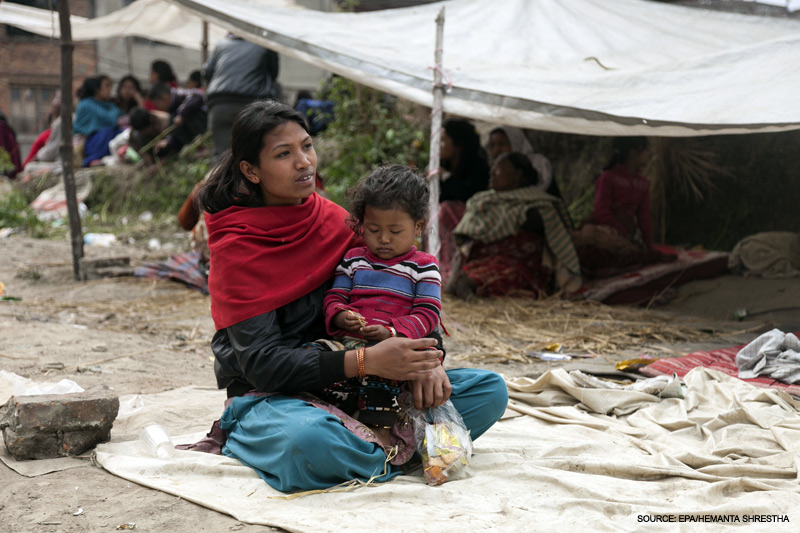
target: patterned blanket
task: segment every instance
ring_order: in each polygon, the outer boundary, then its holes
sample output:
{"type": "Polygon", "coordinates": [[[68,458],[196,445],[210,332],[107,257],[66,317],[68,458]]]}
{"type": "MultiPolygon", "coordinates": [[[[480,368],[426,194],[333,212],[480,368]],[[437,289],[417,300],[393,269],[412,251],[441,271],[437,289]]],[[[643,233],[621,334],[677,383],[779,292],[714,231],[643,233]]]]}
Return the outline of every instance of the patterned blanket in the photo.
{"type": "Polygon", "coordinates": [[[454,235],[487,243],[494,242],[517,234],[525,221],[527,210],[536,207],[544,224],[546,246],[556,259],[556,272],[558,284],[563,287],[569,286],[571,281],[580,278],[580,265],[568,229],[571,223],[562,201],[532,186],[508,191],[499,191],[491,190],[478,193],[468,200],[466,210],[459,224],[453,231],[454,235]]]}
{"type": "MultiPolygon", "coordinates": [[[[736,362],[736,354],[746,345],[740,345],[733,347],[708,351],[697,351],[682,357],[661,359],[639,370],[642,374],[652,377],[660,375],[670,375],[674,372],[682,379],[692,368],[701,367],[718,371],[733,377],[738,377],[739,371],[736,362]]],[[[800,385],[792,385],[775,380],[768,377],[758,377],[743,380],[757,387],[781,389],[795,396],[800,397],[800,385]]]]}

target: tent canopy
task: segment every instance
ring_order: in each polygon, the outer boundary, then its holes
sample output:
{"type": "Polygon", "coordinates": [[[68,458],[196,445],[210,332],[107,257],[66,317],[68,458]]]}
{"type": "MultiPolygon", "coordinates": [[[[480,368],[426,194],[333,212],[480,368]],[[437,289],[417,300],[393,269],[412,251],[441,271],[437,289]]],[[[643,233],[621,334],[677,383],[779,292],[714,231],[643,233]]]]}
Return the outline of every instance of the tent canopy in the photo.
{"type": "MultiPolygon", "coordinates": [[[[0,2],[0,23],[10,25],[38,35],[56,38],[60,38],[59,16],[57,11],[34,8],[22,5],[5,2],[0,2]]],[[[70,18],[72,25],[78,25],[90,19],[84,17],[72,15],[70,18]]]]}
{"type": "MultiPolygon", "coordinates": [[[[800,108],[796,99],[800,78],[800,21],[724,13],[640,0],[454,0],[410,8],[364,13],[330,13],[298,9],[291,0],[138,0],[121,10],[90,20],[73,16],[73,39],[84,40],[133,35],[199,50],[204,19],[209,22],[209,42],[212,47],[229,30],[281,53],[423,105],[431,106],[436,14],[446,6],[443,69],[450,88],[444,99],[445,112],[492,122],[542,130],[600,135],[628,135],[687,136],[777,131],[800,128],[800,108]]],[[[57,14],[5,2],[0,3],[0,21],[46,36],[58,37],[57,14]]]]}
{"type": "Polygon", "coordinates": [[[543,130],[599,135],[627,135],[688,136],[789,130],[800,128],[800,107],[796,101],[800,82],[800,25],[798,21],[715,12],[641,0],[455,0],[410,8],[364,13],[331,13],[266,6],[257,0],[168,0],[194,14],[277,51],[419,104],[431,106],[435,29],[434,20],[443,5],[446,9],[443,69],[451,87],[444,99],[444,111],[481,120],[543,130]]]}
{"type": "MultiPolygon", "coordinates": [[[[137,0],[125,7],[94,19],[71,15],[72,39],[78,41],[93,40],[131,36],[140,37],[189,49],[201,50],[203,35],[203,19],[177,6],[162,0],[137,0]]],[[[42,36],[60,38],[59,17],[57,11],[35,8],[4,2],[0,4],[0,23],[11,25],[42,36]]],[[[208,31],[208,43],[211,48],[226,35],[227,30],[212,23],[208,31]]],[[[290,0],[261,0],[260,5],[264,7],[278,7],[296,10],[300,9],[290,0]]]]}

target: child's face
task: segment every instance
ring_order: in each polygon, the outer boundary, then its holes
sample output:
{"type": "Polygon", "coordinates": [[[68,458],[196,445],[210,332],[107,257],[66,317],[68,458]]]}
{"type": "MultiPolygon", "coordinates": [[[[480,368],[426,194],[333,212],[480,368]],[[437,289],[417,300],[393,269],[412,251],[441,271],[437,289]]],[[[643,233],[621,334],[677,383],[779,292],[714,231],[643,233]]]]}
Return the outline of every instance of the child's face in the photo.
{"type": "Polygon", "coordinates": [[[364,232],[364,239],[371,253],[379,258],[387,260],[407,253],[413,245],[415,237],[420,236],[424,225],[424,220],[414,221],[410,215],[404,211],[397,209],[377,209],[366,206],[363,223],[364,232]]]}

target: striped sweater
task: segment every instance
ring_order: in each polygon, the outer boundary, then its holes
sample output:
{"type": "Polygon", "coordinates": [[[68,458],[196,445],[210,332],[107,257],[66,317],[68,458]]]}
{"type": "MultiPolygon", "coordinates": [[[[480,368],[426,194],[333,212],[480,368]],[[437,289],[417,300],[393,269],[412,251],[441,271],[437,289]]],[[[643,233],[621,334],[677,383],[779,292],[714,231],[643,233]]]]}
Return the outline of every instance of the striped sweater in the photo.
{"type": "Polygon", "coordinates": [[[358,336],[352,333],[334,328],[332,324],[333,317],[342,310],[352,310],[362,315],[369,325],[382,325],[394,327],[398,334],[410,338],[423,338],[436,329],[440,322],[441,300],[441,278],[437,261],[433,255],[418,251],[414,246],[407,253],[389,260],[383,260],[370,253],[366,246],[348,250],[336,270],[333,286],[326,294],[324,301],[325,320],[328,333],[335,336],[358,336]]]}

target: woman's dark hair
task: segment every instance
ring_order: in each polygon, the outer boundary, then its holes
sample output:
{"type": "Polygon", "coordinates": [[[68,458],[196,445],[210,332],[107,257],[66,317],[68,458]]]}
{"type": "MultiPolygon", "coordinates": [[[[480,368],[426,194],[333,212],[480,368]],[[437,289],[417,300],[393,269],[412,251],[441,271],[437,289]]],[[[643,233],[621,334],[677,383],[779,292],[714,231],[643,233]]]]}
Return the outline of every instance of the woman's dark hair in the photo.
{"type": "Polygon", "coordinates": [[[485,152],[480,145],[480,138],[474,126],[470,121],[462,119],[449,119],[444,122],[443,127],[444,131],[451,139],[460,152],[460,157],[458,165],[459,168],[452,168],[452,163],[448,161],[442,161],[442,167],[457,174],[465,174],[464,169],[468,169],[477,166],[487,167],[485,152]]]}
{"type": "Polygon", "coordinates": [[[605,171],[610,169],[620,163],[624,163],[631,151],[636,150],[640,151],[646,149],[648,146],[648,138],[639,136],[637,137],[615,137],[612,142],[613,153],[611,158],[603,169],[605,171]]]}
{"type": "Polygon", "coordinates": [[[139,107],[133,107],[129,113],[129,122],[132,129],[138,131],[149,127],[151,123],[151,115],[146,109],[139,107]]]}
{"type": "Polygon", "coordinates": [[[120,93],[121,88],[126,82],[130,82],[134,86],[134,90],[141,95],[143,94],[140,83],[137,78],[130,74],[128,74],[120,79],[117,84],[117,91],[115,100],[118,107],[128,114],[133,108],[137,107],[138,103],[135,97],[129,97],[125,101],[120,93]]]}
{"type": "Polygon", "coordinates": [[[131,74],[129,74],[119,79],[117,86],[117,93],[119,96],[119,91],[122,86],[125,82],[131,82],[134,86],[135,90],[140,94],[143,94],[140,82],[136,77],[131,74]]]}
{"type": "Polygon", "coordinates": [[[105,75],[97,75],[99,76],[85,78],[81,86],[77,89],[76,94],[79,100],[94,97],[99,90],[101,86],[103,79],[111,79],[105,75]]]}
{"type": "Polygon", "coordinates": [[[196,84],[196,88],[202,88],[203,86],[203,81],[202,74],[200,70],[193,70],[189,75],[188,79],[192,81],[196,84]]]}
{"type": "Polygon", "coordinates": [[[454,144],[464,152],[478,152],[480,148],[480,139],[475,127],[470,121],[462,119],[447,119],[443,125],[443,129],[452,140],[454,144]]]}
{"type": "Polygon", "coordinates": [[[539,182],[539,177],[538,173],[527,156],[519,152],[510,152],[499,155],[494,164],[504,159],[507,159],[514,169],[521,171],[523,182],[520,187],[535,185],[539,182]]]}
{"type": "Polygon", "coordinates": [[[231,134],[231,149],[224,153],[219,163],[212,171],[197,194],[198,202],[202,209],[213,214],[232,206],[255,207],[262,207],[266,205],[260,186],[247,180],[240,170],[240,165],[243,160],[257,167],[260,162],[260,153],[263,147],[265,135],[277,128],[290,122],[295,122],[308,132],[309,128],[303,115],[287,105],[271,100],[260,100],[246,106],[237,116],[234,121],[231,134]]]}
{"type": "Polygon", "coordinates": [[[381,210],[398,209],[408,214],[414,221],[425,220],[427,216],[430,193],[426,180],[411,168],[403,165],[392,165],[378,168],[349,190],[347,195],[350,212],[349,222],[354,231],[360,232],[367,206],[381,210]]]}
{"type": "Polygon", "coordinates": [[[157,74],[159,81],[167,83],[172,82],[176,82],[176,77],[174,73],[170,64],[163,60],[155,60],[151,65],[151,70],[157,74]]]}

